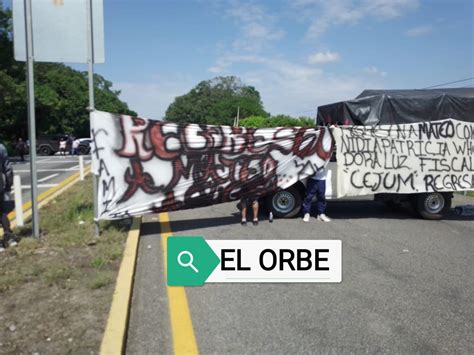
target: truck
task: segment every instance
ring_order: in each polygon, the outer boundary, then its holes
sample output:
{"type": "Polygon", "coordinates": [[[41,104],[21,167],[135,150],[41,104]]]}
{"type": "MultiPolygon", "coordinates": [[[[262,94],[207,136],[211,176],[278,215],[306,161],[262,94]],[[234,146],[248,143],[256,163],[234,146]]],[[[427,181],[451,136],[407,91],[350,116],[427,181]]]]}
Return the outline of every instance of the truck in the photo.
{"type": "MultiPolygon", "coordinates": [[[[450,89],[412,90],[365,90],[353,100],[343,101],[318,107],[316,122],[318,126],[364,126],[395,125],[422,122],[430,122],[451,119],[470,123],[474,123],[474,88],[454,88],[450,89]]],[[[369,200],[382,201],[392,207],[405,203],[410,203],[422,219],[435,220],[442,219],[450,209],[453,196],[453,191],[434,191],[425,193],[380,193],[342,199],[349,200],[369,200]]],[[[265,197],[263,201],[268,209],[274,216],[282,218],[289,218],[297,216],[300,212],[305,193],[305,181],[299,181],[288,188],[265,197]]],[[[334,153],[328,165],[326,196],[328,200],[338,199],[337,186],[338,172],[336,159],[334,153]]]]}

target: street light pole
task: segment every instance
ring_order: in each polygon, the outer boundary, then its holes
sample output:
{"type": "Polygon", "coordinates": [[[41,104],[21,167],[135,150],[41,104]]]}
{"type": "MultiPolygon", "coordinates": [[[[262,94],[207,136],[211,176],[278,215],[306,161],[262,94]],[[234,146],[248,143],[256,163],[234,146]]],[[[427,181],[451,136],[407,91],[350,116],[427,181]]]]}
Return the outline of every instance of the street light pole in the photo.
{"type": "Polygon", "coordinates": [[[31,183],[32,218],[32,232],[33,236],[38,238],[40,236],[39,223],[37,181],[36,158],[36,131],[35,108],[34,74],[34,55],[33,42],[32,19],[32,9],[31,0],[25,0],[24,4],[25,8],[25,34],[26,44],[27,78],[28,104],[28,121],[29,145],[30,161],[31,183]]]}

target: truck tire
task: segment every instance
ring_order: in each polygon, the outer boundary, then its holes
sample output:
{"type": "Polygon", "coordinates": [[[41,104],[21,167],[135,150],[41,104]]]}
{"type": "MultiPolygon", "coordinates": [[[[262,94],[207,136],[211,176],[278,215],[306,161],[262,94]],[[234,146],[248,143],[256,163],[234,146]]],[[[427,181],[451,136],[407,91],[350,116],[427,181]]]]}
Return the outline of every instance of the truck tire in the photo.
{"type": "Polygon", "coordinates": [[[40,146],[39,151],[40,155],[44,156],[48,156],[53,154],[53,150],[48,146],[44,145],[45,146],[40,146]]]}
{"type": "Polygon", "coordinates": [[[451,206],[452,195],[449,193],[431,192],[433,193],[427,193],[417,194],[415,198],[414,204],[416,210],[423,219],[432,220],[439,220],[443,218],[446,213],[450,210],[451,206]]]}
{"type": "Polygon", "coordinates": [[[278,191],[274,194],[267,197],[266,200],[266,206],[268,211],[272,212],[275,217],[280,218],[291,218],[297,216],[301,209],[302,199],[301,193],[294,185],[286,189],[278,191]]]}

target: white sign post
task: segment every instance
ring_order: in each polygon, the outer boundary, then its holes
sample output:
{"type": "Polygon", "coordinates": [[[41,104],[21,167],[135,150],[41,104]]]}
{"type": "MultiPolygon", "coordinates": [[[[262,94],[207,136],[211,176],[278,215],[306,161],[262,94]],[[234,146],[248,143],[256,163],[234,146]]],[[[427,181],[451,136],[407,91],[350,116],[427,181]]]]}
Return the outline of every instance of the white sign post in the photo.
{"type": "MultiPolygon", "coordinates": [[[[33,61],[49,62],[87,63],[89,76],[89,112],[94,111],[93,63],[104,63],[104,45],[103,0],[34,0],[13,0],[14,53],[16,61],[27,61],[28,111],[28,118],[30,149],[33,235],[39,238],[39,222],[37,202],[36,144],[36,139],[33,61]]],[[[97,190],[96,181],[94,177],[94,205],[96,228],[97,235],[99,231],[97,221],[97,190]]]]}

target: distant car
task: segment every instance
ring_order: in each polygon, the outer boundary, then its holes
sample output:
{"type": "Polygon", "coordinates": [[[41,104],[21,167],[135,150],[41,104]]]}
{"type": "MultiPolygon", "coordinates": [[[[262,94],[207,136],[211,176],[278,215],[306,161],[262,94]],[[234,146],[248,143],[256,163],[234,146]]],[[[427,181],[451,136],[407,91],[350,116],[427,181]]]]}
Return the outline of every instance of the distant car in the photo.
{"type": "MultiPolygon", "coordinates": [[[[45,156],[53,155],[59,151],[59,142],[63,139],[67,141],[66,149],[67,153],[71,151],[72,143],[68,135],[44,135],[39,137],[38,138],[36,144],[38,154],[45,156]]],[[[83,155],[89,154],[91,149],[91,144],[92,140],[89,138],[79,138],[80,143],[78,149],[78,154],[83,155]]]]}
{"type": "Polygon", "coordinates": [[[78,138],[79,142],[78,153],[80,155],[85,155],[90,154],[91,148],[92,139],[90,138],[78,138]]]}
{"type": "Polygon", "coordinates": [[[53,155],[59,151],[59,143],[61,139],[65,139],[67,143],[66,150],[70,151],[71,147],[71,143],[68,139],[68,135],[42,135],[44,136],[39,136],[36,143],[36,147],[38,154],[45,156],[53,155]]]}

